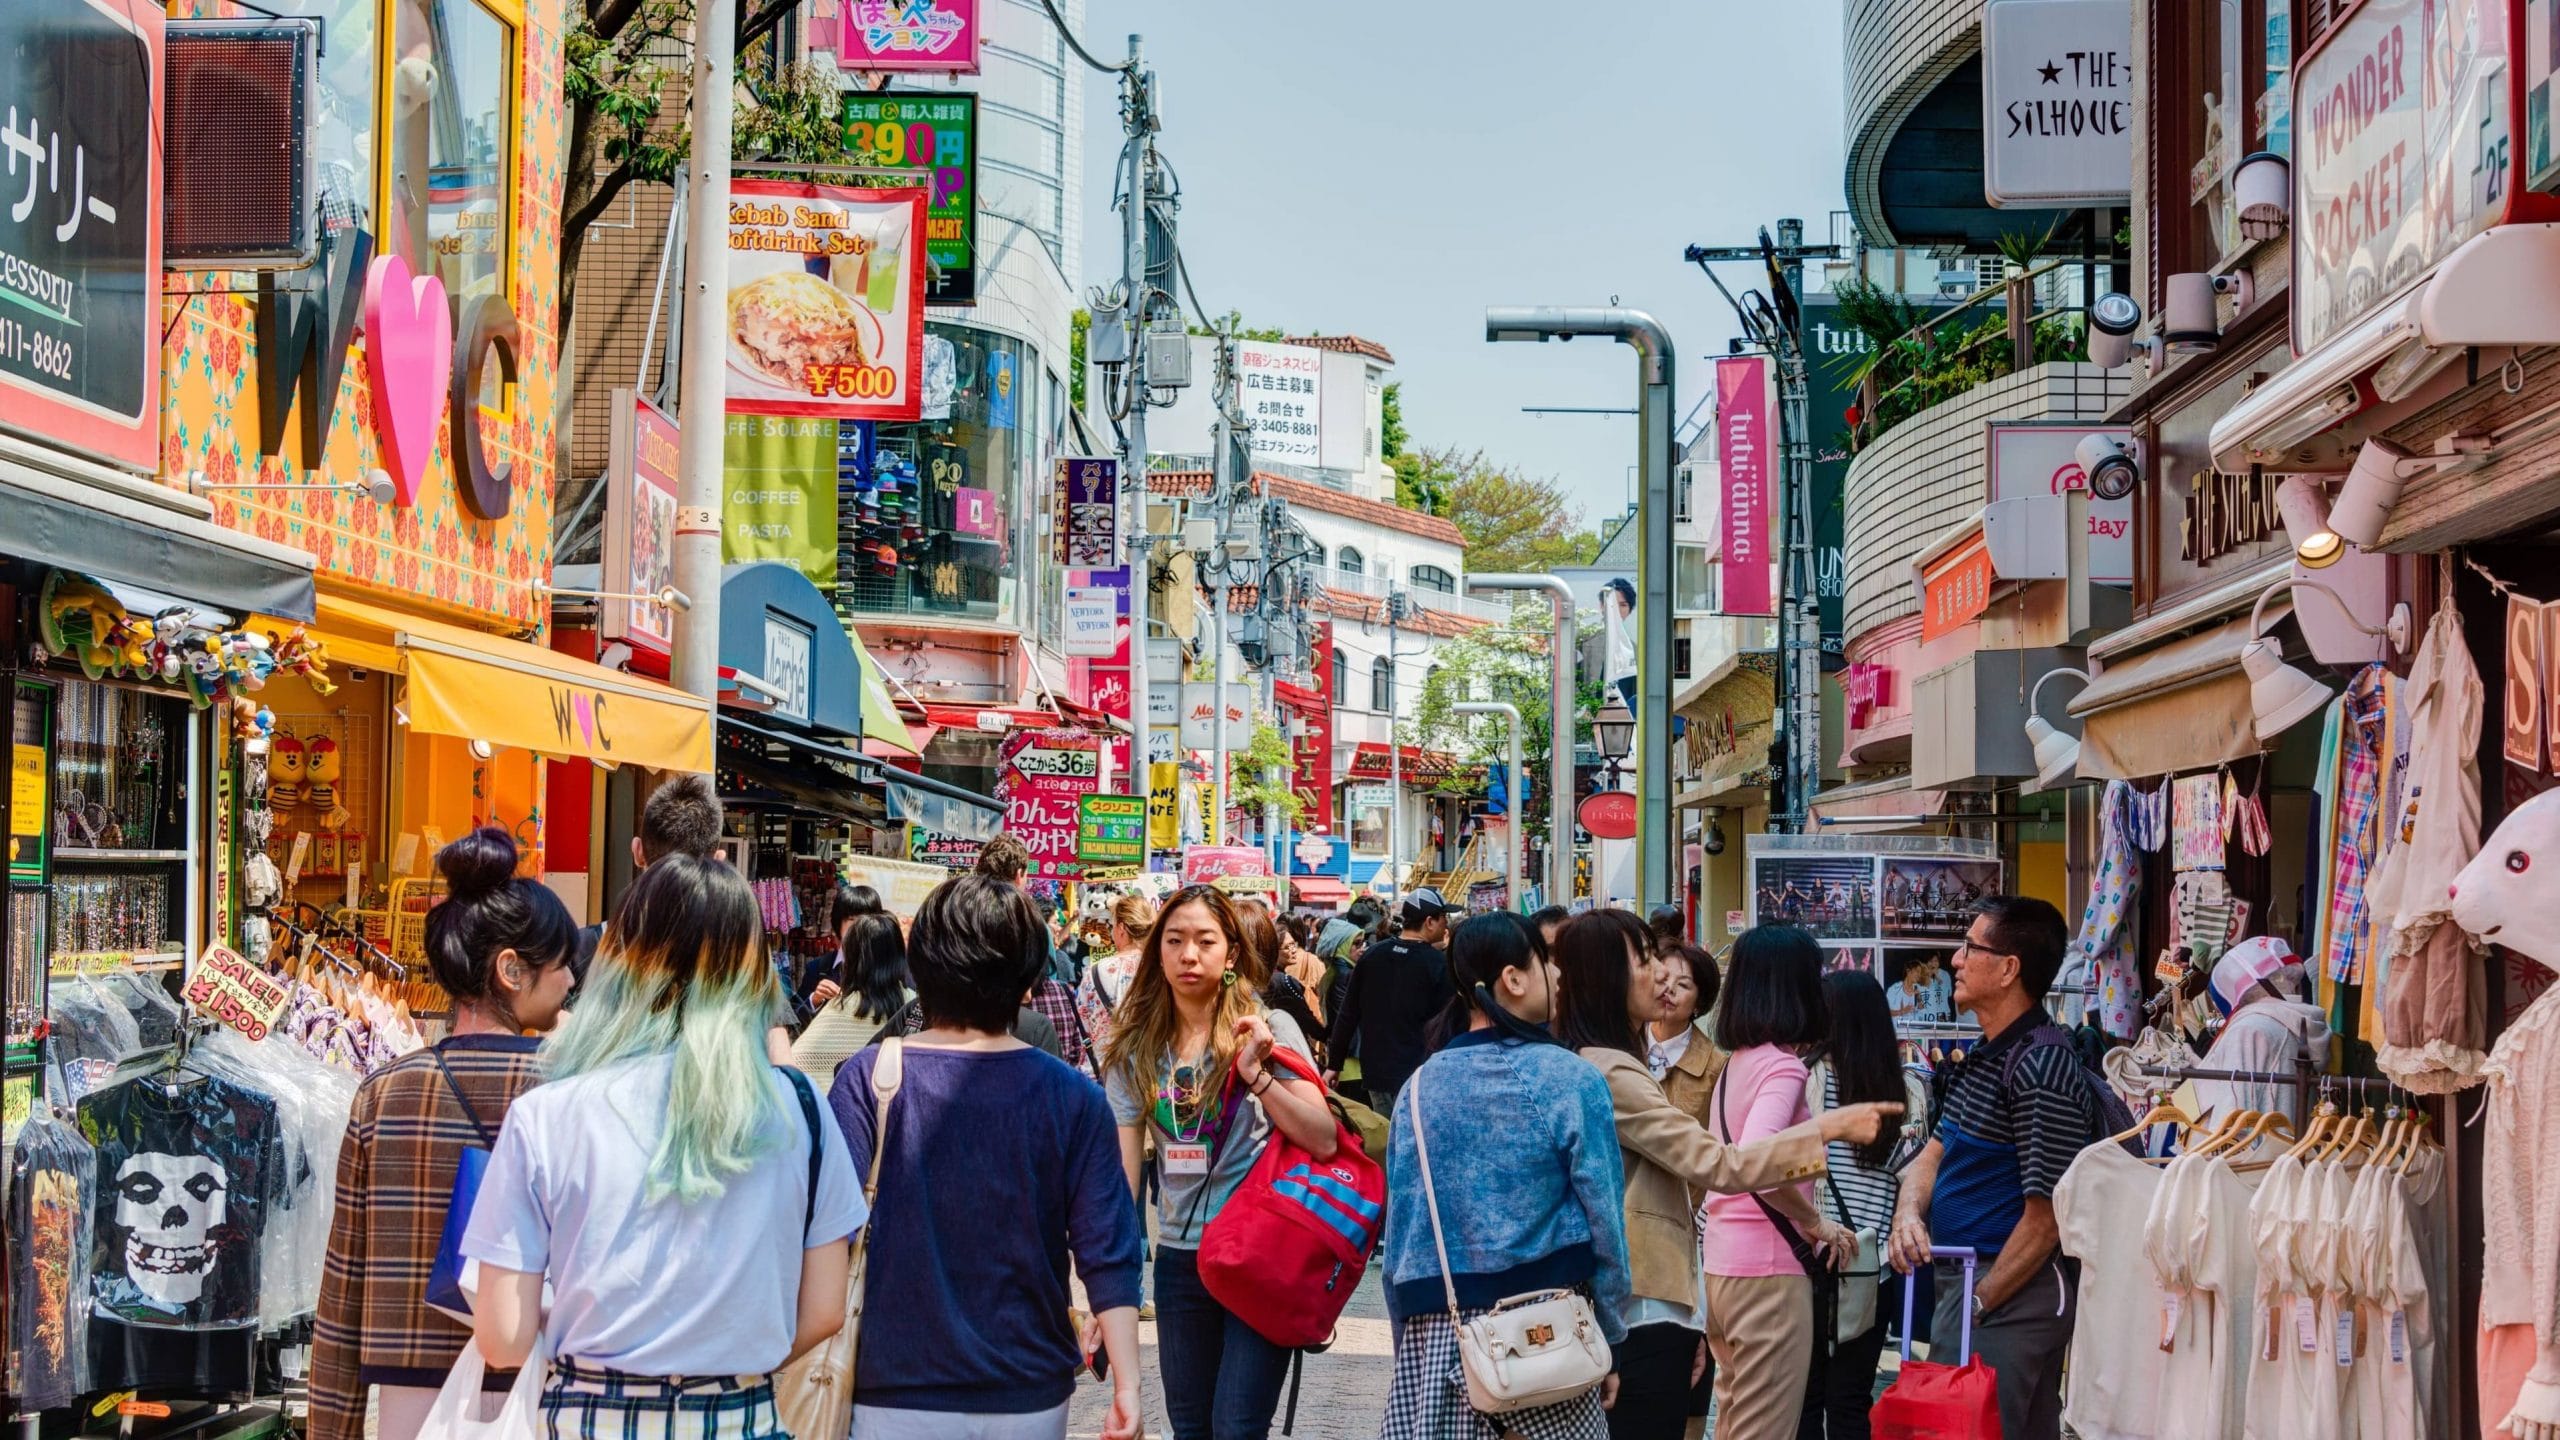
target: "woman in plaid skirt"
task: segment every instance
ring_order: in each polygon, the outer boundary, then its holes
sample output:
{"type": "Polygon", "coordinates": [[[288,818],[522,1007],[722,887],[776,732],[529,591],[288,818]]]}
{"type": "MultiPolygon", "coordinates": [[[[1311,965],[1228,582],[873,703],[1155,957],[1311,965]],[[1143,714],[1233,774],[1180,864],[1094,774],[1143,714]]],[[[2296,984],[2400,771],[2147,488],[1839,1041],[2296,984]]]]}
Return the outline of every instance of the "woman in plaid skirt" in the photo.
{"type": "Polygon", "coordinates": [[[841,1131],[820,1119],[818,1097],[803,1075],[773,1066],[763,1043],[780,984],[762,953],[762,920],[749,884],[725,862],[682,854],[661,857],[636,880],[588,977],[582,1002],[542,1051],[545,1082],[513,1105],[474,1203],[462,1250],[481,1267],[473,1330],[487,1363],[500,1370],[551,1357],[542,1406],[549,1440],[781,1440],[770,1373],[842,1328],[852,1236],[867,1217],[841,1131]],[[541,1310],[546,1279],[553,1293],[547,1321],[541,1310]]]}
{"type": "Polygon", "coordinates": [[[1547,1035],[1558,977],[1536,928],[1517,916],[1495,913],[1467,920],[1452,934],[1448,962],[1454,994],[1438,1026],[1451,1037],[1401,1091],[1388,1160],[1390,1207],[1381,1256],[1395,1336],[1395,1365],[1380,1440],[1604,1440],[1615,1377],[1564,1403],[1497,1416],[1480,1414],[1469,1405],[1455,1326],[1511,1296],[1572,1287],[1589,1294],[1607,1340],[1621,1342],[1629,1279],[1623,1222],[1622,1173],[1608,1088],[1597,1070],[1547,1035]],[[1448,1270],[1445,1280],[1414,1142],[1414,1126],[1425,1126],[1448,1270]]]}

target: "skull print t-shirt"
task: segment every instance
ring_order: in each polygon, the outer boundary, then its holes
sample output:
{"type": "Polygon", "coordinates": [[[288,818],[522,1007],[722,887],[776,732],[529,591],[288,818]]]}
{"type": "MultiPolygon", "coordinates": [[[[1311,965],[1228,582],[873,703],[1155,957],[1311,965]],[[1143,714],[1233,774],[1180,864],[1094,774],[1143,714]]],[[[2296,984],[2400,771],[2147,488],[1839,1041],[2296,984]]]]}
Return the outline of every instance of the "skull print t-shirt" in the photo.
{"type": "Polygon", "coordinates": [[[137,1079],[89,1096],[80,1106],[81,1128],[98,1155],[91,1284],[97,1321],[135,1326],[192,1329],[254,1326],[258,1318],[261,1240],[283,1196],[285,1155],[276,1105],[261,1094],[216,1078],[180,1075],[173,1087],[165,1078],[137,1079]]]}

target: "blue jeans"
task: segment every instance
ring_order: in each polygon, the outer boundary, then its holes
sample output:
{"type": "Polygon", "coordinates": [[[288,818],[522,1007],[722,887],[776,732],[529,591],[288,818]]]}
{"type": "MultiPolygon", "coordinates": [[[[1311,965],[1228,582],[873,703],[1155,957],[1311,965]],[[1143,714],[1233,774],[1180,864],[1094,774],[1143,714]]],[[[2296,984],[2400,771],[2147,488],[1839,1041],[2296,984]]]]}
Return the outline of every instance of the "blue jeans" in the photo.
{"type": "Polygon", "coordinates": [[[1286,1379],[1291,1352],[1267,1341],[1210,1296],[1199,1280],[1196,1251],[1160,1245],[1156,1249],[1155,1298],[1159,1364],[1172,1440],[1265,1440],[1286,1379]]]}

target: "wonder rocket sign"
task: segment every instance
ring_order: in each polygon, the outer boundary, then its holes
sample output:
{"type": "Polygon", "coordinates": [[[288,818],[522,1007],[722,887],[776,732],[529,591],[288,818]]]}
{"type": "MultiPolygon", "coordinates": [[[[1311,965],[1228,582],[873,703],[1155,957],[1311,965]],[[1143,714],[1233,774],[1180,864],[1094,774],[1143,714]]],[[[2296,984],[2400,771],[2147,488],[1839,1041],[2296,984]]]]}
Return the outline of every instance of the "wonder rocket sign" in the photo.
{"type": "Polygon", "coordinates": [[[1715,367],[1720,487],[1722,579],[1719,614],[1769,616],[1775,614],[1769,544],[1771,502],[1770,453],[1772,446],[1767,362],[1765,356],[1719,357],[1715,367]]]}

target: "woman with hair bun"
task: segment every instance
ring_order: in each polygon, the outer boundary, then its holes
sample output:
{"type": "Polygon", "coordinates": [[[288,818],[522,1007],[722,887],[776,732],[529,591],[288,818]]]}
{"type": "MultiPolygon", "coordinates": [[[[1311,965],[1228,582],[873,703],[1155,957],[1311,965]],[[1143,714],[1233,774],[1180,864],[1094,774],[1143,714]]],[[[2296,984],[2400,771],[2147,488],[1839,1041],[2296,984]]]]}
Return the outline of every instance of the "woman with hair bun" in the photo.
{"type": "Polygon", "coordinates": [[[536,1082],[537,1038],[557,1025],[570,989],[579,929],[560,899],[538,881],[518,876],[519,851],[506,830],[484,826],[443,847],[435,859],[448,893],[425,917],[425,946],[433,977],[453,998],[452,1034],[438,1044],[409,1054],[367,1078],[357,1091],[340,1160],[312,1357],[310,1426],[314,1440],[363,1440],[368,1387],[379,1391],[379,1440],[411,1440],[471,1333],[466,1325],[427,1305],[424,1294],[463,1150],[492,1147],[515,1100],[536,1082]]]}

